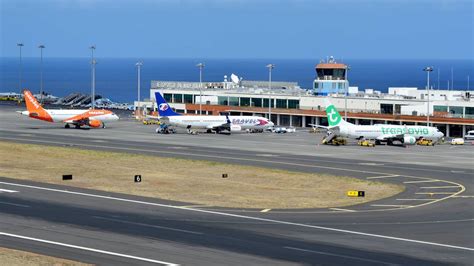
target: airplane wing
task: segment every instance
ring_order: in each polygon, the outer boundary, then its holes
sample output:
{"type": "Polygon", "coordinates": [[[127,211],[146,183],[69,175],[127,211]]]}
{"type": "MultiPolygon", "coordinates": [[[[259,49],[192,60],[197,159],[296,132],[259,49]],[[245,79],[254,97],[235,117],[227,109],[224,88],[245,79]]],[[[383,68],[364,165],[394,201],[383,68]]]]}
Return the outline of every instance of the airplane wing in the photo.
{"type": "Polygon", "coordinates": [[[159,120],[163,118],[163,117],[158,116],[146,115],[146,118],[151,119],[159,120]]]}
{"type": "Polygon", "coordinates": [[[330,128],[327,126],[318,125],[314,124],[307,124],[309,125],[316,128],[321,128],[329,130],[330,128]]]}
{"type": "Polygon", "coordinates": [[[231,124],[227,123],[213,123],[215,124],[210,124],[205,127],[208,129],[217,130],[215,129],[222,130],[229,130],[231,126],[231,124]]]}
{"type": "Polygon", "coordinates": [[[63,120],[63,122],[68,123],[74,124],[85,125],[89,124],[89,122],[95,120],[93,117],[107,114],[107,111],[103,110],[89,110],[85,112],[63,120]]]}

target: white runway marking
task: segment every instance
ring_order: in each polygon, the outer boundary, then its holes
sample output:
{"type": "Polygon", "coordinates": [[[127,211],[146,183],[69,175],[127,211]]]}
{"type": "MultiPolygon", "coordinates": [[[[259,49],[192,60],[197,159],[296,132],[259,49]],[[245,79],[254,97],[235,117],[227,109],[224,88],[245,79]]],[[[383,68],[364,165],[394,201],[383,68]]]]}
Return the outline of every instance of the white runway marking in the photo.
{"type": "Polygon", "coordinates": [[[15,206],[19,207],[30,208],[31,206],[20,204],[5,202],[0,202],[0,204],[9,205],[15,206]]]}
{"type": "Polygon", "coordinates": [[[377,179],[384,178],[397,177],[401,175],[384,175],[382,176],[378,176],[366,177],[366,179],[377,179]]]}
{"type": "Polygon", "coordinates": [[[397,199],[395,200],[404,201],[432,201],[436,199],[397,199]]]}
{"type": "Polygon", "coordinates": [[[330,210],[340,211],[351,212],[357,212],[354,210],[347,209],[337,208],[330,208],[330,210]]]}
{"type": "Polygon", "coordinates": [[[269,211],[272,209],[264,209],[259,212],[262,212],[264,213],[269,211]]]}
{"type": "Polygon", "coordinates": [[[412,183],[422,183],[437,182],[442,182],[441,180],[433,179],[429,179],[431,180],[426,180],[412,181],[408,181],[402,182],[407,184],[412,183]]]}
{"type": "Polygon", "coordinates": [[[474,198],[474,195],[472,195],[466,196],[462,195],[460,196],[452,196],[455,198],[474,198]]]}
{"type": "Polygon", "coordinates": [[[448,195],[456,193],[454,192],[419,192],[414,194],[427,195],[448,195]]]}
{"type": "Polygon", "coordinates": [[[118,219],[106,218],[108,217],[93,216],[93,218],[104,220],[106,220],[121,223],[136,225],[148,227],[167,230],[180,232],[184,233],[197,234],[201,235],[204,233],[199,232],[186,230],[173,228],[161,226],[153,225],[142,223],[126,221],[118,219]]]}
{"type": "Polygon", "coordinates": [[[0,193],[4,192],[9,193],[15,193],[19,191],[17,191],[4,189],[0,189],[0,193]]]}
{"type": "Polygon", "coordinates": [[[118,253],[102,250],[85,247],[58,242],[41,239],[18,235],[2,232],[0,232],[0,236],[5,236],[27,240],[44,243],[54,245],[77,249],[82,250],[99,253],[109,255],[127,258],[142,261],[159,264],[171,266],[177,266],[180,264],[177,264],[146,258],[134,256],[118,253]]]}
{"type": "Polygon", "coordinates": [[[442,188],[440,189],[445,188],[461,188],[458,186],[436,186],[432,187],[421,187],[419,188],[426,189],[438,189],[442,188]]]}
{"type": "Polygon", "coordinates": [[[304,249],[297,248],[293,247],[285,246],[284,248],[297,251],[313,253],[318,254],[343,258],[354,260],[362,261],[380,264],[387,265],[398,265],[396,264],[390,263],[382,261],[363,258],[345,255],[338,254],[325,252],[316,251],[304,249]]]}
{"type": "MultiPolygon", "coordinates": [[[[179,206],[161,204],[157,203],[121,198],[86,193],[64,190],[35,186],[5,182],[0,182],[0,184],[43,190],[89,197],[96,198],[105,199],[144,205],[153,206],[197,212],[217,215],[238,218],[250,220],[267,222],[277,224],[290,225],[300,227],[316,229],[337,232],[358,235],[383,239],[399,241],[434,246],[463,250],[474,251],[474,248],[431,242],[397,237],[375,234],[361,232],[327,227],[306,224],[290,222],[278,220],[263,218],[228,213],[201,209],[187,208],[179,206]]],[[[463,191],[457,192],[459,193],[464,192],[463,191]]]]}
{"type": "Polygon", "coordinates": [[[414,207],[411,205],[398,205],[382,204],[371,204],[371,206],[378,207],[392,207],[407,208],[414,207]]]}

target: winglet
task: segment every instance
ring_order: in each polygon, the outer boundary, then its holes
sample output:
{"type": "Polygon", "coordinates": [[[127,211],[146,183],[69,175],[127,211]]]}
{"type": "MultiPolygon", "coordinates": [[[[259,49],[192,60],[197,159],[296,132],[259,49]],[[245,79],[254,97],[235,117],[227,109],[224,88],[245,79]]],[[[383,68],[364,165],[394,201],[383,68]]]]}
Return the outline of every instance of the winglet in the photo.
{"type": "Polygon", "coordinates": [[[155,92],[155,94],[156,102],[158,106],[158,110],[159,116],[165,117],[168,116],[176,116],[181,115],[173,111],[169,105],[163,97],[159,92],[155,92]]]}

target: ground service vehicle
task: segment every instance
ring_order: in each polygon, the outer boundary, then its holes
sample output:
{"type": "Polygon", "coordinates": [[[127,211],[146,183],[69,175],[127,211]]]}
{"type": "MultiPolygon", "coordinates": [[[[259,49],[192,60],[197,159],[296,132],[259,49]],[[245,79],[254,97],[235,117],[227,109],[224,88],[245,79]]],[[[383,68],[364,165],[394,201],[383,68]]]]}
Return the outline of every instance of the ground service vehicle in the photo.
{"type": "Polygon", "coordinates": [[[431,140],[422,138],[420,139],[416,142],[417,145],[430,146],[434,146],[434,142],[431,140]]]}
{"type": "Polygon", "coordinates": [[[464,139],[462,138],[455,138],[451,140],[451,145],[464,145],[464,139]]]}
{"type": "Polygon", "coordinates": [[[375,143],[368,140],[359,140],[358,143],[358,145],[362,146],[371,147],[375,147],[375,143]]]}
{"type": "Polygon", "coordinates": [[[474,130],[469,130],[471,131],[468,131],[464,138],[467,140],[474,140],[474,130]]]}

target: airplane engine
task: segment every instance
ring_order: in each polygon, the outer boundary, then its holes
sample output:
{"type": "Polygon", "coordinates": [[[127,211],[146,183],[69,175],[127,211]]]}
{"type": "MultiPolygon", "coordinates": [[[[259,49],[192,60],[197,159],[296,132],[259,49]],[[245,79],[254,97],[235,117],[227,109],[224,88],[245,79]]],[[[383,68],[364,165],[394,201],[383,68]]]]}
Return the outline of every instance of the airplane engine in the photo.
{"type": "Polygon", "coordinates": [[[97,120],[89,120],[88,123],[89,126],[95,128],[103,127],[103,123],[101,121],[97,120]]]}
{"type": "Polygon", "coordinates": [[[417,142],[416,141],[415,137],[411,136],[404,136],[403,140],[403,144],[409,145],[413,145],[417,142]]]}
{"type": "Polygon", "coordinates": [[[241,131],[241,129],[242,129],[240,125],[231,125],[230,130],[231,132],[236,131],[241,131]]]}

